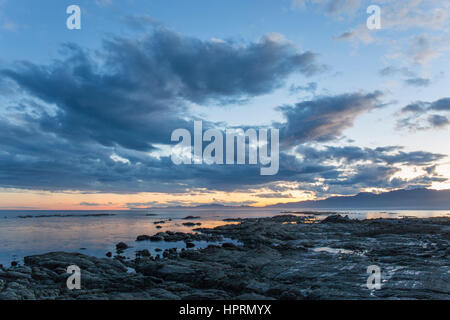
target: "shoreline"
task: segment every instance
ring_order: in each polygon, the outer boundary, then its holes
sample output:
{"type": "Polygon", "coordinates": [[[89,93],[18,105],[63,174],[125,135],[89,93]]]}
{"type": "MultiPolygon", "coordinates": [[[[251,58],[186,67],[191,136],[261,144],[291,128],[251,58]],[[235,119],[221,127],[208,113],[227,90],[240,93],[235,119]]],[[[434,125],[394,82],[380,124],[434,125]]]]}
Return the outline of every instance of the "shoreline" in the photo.
{"type": "MultiPolygon", "coordinates": [[[[181,250],[168,249],[162,252],[159,258],[141,250],[135,259],[124,259],[119,252],[112,258],[97,258],[78,253],[57,252],[26,257],[24,265],[0,269],[0,299],[233,299],[445,299],[450,299],[450,218],[420,218],[351,220],[340,215],[331,215],[320,222],[312,217],[288,215],[279,215],[268,218],[256,218],[236,219],[238,223],[225,225],[211,229],[205,228],[195,228],[200,233],[187,233],[167,231],[152,235],[138,235],[142,241],[185,241],[187,249],[181,250]],[[377,265],[381,268],[382,282],[381,290],[370,290],[366,287],[367,275],[366,270],[369,265],[377,265]],[[70,291],[66,288],[67,270],[68,265],[78,265],[81,270],[81,290],[70,291]],[[199,240],[213,240],[220,243],[196,250],[192,243],[199,240]],[[222,238],[232,238],[233,242],[219,242],[222,238]]],[[[121,250],[134,250],[131,243],[126,246],[121,245],[121,250]]]]}

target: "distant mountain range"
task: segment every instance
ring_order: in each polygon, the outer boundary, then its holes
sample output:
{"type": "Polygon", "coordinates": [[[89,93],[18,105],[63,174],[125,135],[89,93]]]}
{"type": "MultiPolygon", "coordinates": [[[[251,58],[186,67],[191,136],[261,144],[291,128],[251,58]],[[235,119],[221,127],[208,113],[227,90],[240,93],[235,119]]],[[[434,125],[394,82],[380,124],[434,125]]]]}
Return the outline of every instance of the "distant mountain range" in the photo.
{"type": "Polygon", "coordinates": [[[410,190],[400,190],[377,194],[373,193],[362,193],[352,196],[340,196],[332,197],[322,200],[305,201],[283,204],[279,204],[267,206],[269,208],[302,208],[319,209],[323,208],[334,209],[404,209],[427,210],[450,209],[450,190],[414,189],[410,190]]]}

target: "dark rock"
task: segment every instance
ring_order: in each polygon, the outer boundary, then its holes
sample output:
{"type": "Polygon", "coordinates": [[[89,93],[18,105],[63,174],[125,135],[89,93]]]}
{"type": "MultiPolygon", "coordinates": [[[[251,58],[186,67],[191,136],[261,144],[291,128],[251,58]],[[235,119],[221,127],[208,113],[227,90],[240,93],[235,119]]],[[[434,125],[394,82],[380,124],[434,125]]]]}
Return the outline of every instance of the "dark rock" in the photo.
{"type": "Polygon", "coordinates": [[[120,243],[116,244],[116,249],[119,250],[125,250],[129,248],[129,247],[126,243],[122,242],[118,242],[120,243]]]}
{"type": "Polygon", "coordinates": [[[196,216],[187,216],[182,219],[186,220],[199,219],[202,217],[196,216]]]}
{"type": "Polygon", "coordinates": [[[225,248],[236,248],[236,245],[232,243],[226,242],[222,244],[222,247],[225,248]]]}
{"type": "Polygon", "coordinates": [[[111,258],[112,257],[112,253],[111,252],[107,252],[106,255],[107,257],[111,258]]]}
{"type": "Polygon", "coordinates": [[[143,250],[137,251],[136,254],[138,256],[146,257],[150,257],[151,255],[149,251],[150,250],[145,249],[143,250]]]}
{"type": "Polygon", "coordinates": [[[14,261],[12,261],[11,264],[12,267],[16,267],[18,264],[18,262],[14,261]]]}
{"type": "Polygon", "coordinates": [[[336,215],[332,215],[325,218],[325,219],[320,222],[323,223],[350,223],[354,222],[354,221],[350,219],[346,214],[346,216],[336,215]]]}
{"type": "Polygon", "coordinates": [[[151,238],[151,236],[145,235],[139,235],[138,237],[137,235],[136,241],[149,241],[151,238]]]}
{"type": "Polygon", "coordinates": [[[185,226],[191,227],[196,225],[196,224],[191,222],[187,222],[182,224],[185,226]]]}
{"type": "Polygon", "coordinates": [[[222,239],[223,246],[211,245],[204,249],[192,250],[183,250],[178,254],[174,248],[164,251],[164,260],[158,254],[154,259],[136,256],[136,260],[97,258],[84,255],[57,252],[38,256],[24,257],[25,265],[0,271],[0,299],[234,299],[254,300],[276,299],[448,299],[450,292],[450,250],[450,218],[402,219],[379,219],[358,221],[350,223],[319,222],[299,216],[286,215],[270,218],[242,219],[239,224],[230,224],[211,229],[202,229],[202,234],[189,234],[174,232],[166,232],[155,235],[165,240],[190,242],[206,239],[222,239]],[[68,265],[78,265],[82,270],[82,290],[75,292],[66,289],[67,269],[68,265]],[[367,276],[367,267],[374,264],[382,268],[382,290],[368,290],[366,286],[367,276]],[[228,242],[222,238],[233,239],[233,243],[228,242]]]}
{"type": "Polygon", "coordinates": [[[187,242],[186,244],[186,248],[194,248],[195,246],[195,244],[191,242],[187,242]]]}

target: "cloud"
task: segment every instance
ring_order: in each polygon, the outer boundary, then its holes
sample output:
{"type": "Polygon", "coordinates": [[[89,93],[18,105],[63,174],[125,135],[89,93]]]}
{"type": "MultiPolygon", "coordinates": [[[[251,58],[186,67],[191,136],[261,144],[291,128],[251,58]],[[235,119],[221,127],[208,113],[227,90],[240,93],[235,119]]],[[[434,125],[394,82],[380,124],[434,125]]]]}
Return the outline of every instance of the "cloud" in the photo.
{"type": "Polygon", "coordinates": [[[262,193],[255,195],[259,198],[285,198],[287,199],[294,198],[292,194],[288,194],[272,193],[262,193]]]}
{"type": "Polygon", "coordinates": [[[348,31],[343,33],[338,36],[334,36],[333,39],[336,40],[345,40],[353,38],[355,35],[355,31],[348,31]]]}
{"type": "Polygon", "coordinates": [[[435,46],[432,44],[432,40],[429,36],[425,35],[418,35],[420,36],[415,36],[410,40],[409,47],[407,52],[410,57],[414,63],[420,64],[424,64],[433,59],[439,56],[439,53],[435,46]]]}
{"type": "Polygon", "coordinates": [[[436,112],[446,113],[450,112],[450,98],[442,98],[432,102],[416,101],[402,108],[400,114],[407,116],[398,120],[397,127],[402,128],[407,128],[412,131],[422,130],[437,129],[443,128],[450,124],[447,114],[436,114],[436,112]],[[429,113],[434,112],[433,115],[429,113]]]}
{"type": "Polygon", "coordinates": [[[295,45],[279,36],[267,35],[257,42],[245,44],[236,44],[229,42],[205,41],[180,35],[164,28],[156,28],[153,33],[142,39],[113,38],[106,40],[102,51],[95,56],[73,44],[67,44],[64,48],[65,56],[49,65],[38,65],[28,62],[19,63],[14,67],[0,71],[2,76],[12,80],[27,94],[57,108],[54,113],[43,112],[38,121],[43,131],[52,132],[72,141],[83,142],[94,141],[106,146],[118,146],[139,151],[152,150],[155,143],[169,143],[170,133],[175,129],[189,126],[185,119],[189,117],[187,107],[188,102],[202,103],[252,97],[268,93],[281,86],[289,75],[297,72],[306,76],[320,72],[321,66],[315,63],[317,54],[309,51],[301,52],[295,45]]]}
{"type": "Polygon", "coordinates": [[[420,151],[408,152],[404,152],[401,147],[395,146],[380,147],[375,149],[369,148],[365,148],[354,146],[342,146],[344,147],[326,146],[321,149],[314,148],[306,146],[298,146],[296,152],[308,160],[317,162],[318,163],[327,163],[331,161],[336,161],[342,164],[352,164],[360,162],[365,162],[369,161],[375,163],[383,163],[389,165],[408,165],[423,166],[443,159],[446,155],[420,151]]]}
{"type": "MultiPolygon", "coordinates": [[[[323,192],[330,187],[352,190],[368,185],[372,187],[389,185],[397,165],[431,165],[442,158],[428,153],[407,153],[397,149],[375,150],[330,150],[327,159],[301,158],[300,154],[280,153],[280,170],[277,176],[260,176],[260,167],[255,165],[215,166],[204,165],[176,166],[165,154],[151,155],[168,146],[171,132],[176,128],[192,128],[192,120],[198,118],[188,107],[193,103],[208,105],[233,99],[249,98],[269,93],[285,84],[286,79],[294,73],[307,77],[322,70],[315,53],[301,50],[280,35],[270,34],[255,42],[239,43],[212,40],[206,41],[184,36],[163,28],[158,27],[143,38],[108,38],[102,49],[94,53],[72,44],[65,45],[62,56],[47,65],[40,65],[25,61],[1,69],[2,86],[14,86],[1,91],[10,99],[0,117],[0,187],[58,191],[71,190],[116,193],[155,192],[184,193],[202,188],[227,191],[242,190],[283,182],[295,183],[304,189],[323,192]],[[345,166],[327,160],[345,161],[345,166]]],[[[383,106],[381,92],[376,91],[371,93],[356,92],[331,96],[321,96],[278,108],[286,120],[273,124],[280,129],[282,143],[293,150],[300,144],[329,142],[341,137],[345,129],[351,127],[358,116],[383,106]]],[[[444,100],[424,106],[431,108],[445,109],[448,103],[444,100]]],[[[293,89],[315,91],[316,84],[311,82],[293,89]]],[[[215,123],[204,121],[204,127],[215,127],[215,123]]],[[[395,183],[406,185],[408,180],[395,183]]]]}
{"type": "Polygon", "coordinates": [[[146,14],[142,14],[144,15],[134,15],[124,16],[122,19],[126,25],[127,24],[130,28],[140,31],[145,30],[148,28],[157,26],[161,26],[162,25],[151,16],[146,14]]]}
{"type": "Polygon", "coordinates": [[[440,115],[435,114],[428,116],[428,122],[432,127],[437,128],[444,127],[450,124],[448,117],[440,115]]]}
{"type": "Polygon", "coordinates": [[[435,101],[430,104],[429,107],[430,109],[438,111],[450,111],[450,98],[442,98],[440,99],[435,101]]]}
{"type": "Polygon", "coordinates": [[[96,203],[82,202],[78,205],[83,206],[93,207],[100,206],[101,204],[96,203]]]}
{"type": "Polygon", "coordinates": [[[423,78],[417,77],[419,78],[413,78],[407,79],[403,82],[408,85],[418,87],[426,87],[430,85],[431,84],[431,80],[427,78],[423,78]]]}
{"type": "Polygon", "coordinates": [[[302,86],[300,85],[297,86],[293,84],[290,86],[289,90],[291,94],[302,92],[306,92],[313,93],[317,90],[318,84],[315,82],[310,82],[305,85],[302,86]]]}
{"type": "Polygon", "coordinates": [[[379,74],[384,77],[401,75],[407,78],[402,81],[409,86],[420,87],[428,87],[431,83],[431,79],[417,76],[417,74],[406,67],[398,67],[390,65],[379,71],[379,74]]]}
{"type": "Polygon", "coordinates": [[[316,7],[328,14],[333,15],[347,14],[348,15],[354,14],[360,7],[363,1],[359,0],[292,0],[292,7],[298,9],[303,9],[307,7],[316,7]]]}
{"type": "Polygon", "coordinates": [[[380,70],[379,73],[382,76],[389,76],[396,75],[400,74],[407,77],[414,77],[415,75],[415,73],[407,68],[405,67],[398,67],[390,65],[380,70]]]}
{"type": "Polygon", "coordinates": [[[280,124],[276,124],[280,129],[280,137],[283,145],[287,147],[310,141],[324,142],[339,138],[345,129],[350,128],[353,124],[355,119],[360,115],[382,106],[380,99],[382,96],[382,92],[376,91],[375,92],[366,94],[360,93],[345,94],[334,96],[327,96],[308,101],[300,102],[293,106],[282,106],[278,108],[283,114],[287,122],[280,124]]]}
{"type": "Polygon", "coordinates": [[[113,4],[113,0],[95,0],[95,2],[98,6],[103,7],[107,7],[112,5],[113,4]]]}

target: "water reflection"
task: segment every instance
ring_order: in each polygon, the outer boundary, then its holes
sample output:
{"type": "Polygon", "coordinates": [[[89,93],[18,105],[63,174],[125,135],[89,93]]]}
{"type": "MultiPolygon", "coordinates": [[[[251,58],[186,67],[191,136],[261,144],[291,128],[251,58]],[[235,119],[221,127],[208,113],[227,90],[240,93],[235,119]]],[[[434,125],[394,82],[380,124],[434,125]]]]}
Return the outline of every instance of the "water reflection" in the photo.
{"type": "MultiPolygon", "coordinates": [[[[196,228],[211,228],[236,222],[222,220],[228,218],[245,218],[266,217],[280,214],[281,210],[276,208],[250,209],[241,208],[237,209],[170,209],[146,211],[90,211],[87,217],[86,212],[68,211],[0,211],[0,264],[7,265],[16,258],[20,260],[25,256],[33,254],[39,254],[54,251],[80,252],[101,257],[108,251],[114,252],[116,243],[123,241],[134,247],[126,253],[131,256],[136,250],[144,248],[154,252],[156,248],[163,249],[177,246],[182,247],[185,243],[138,243],[134,241],[138,235],[152,235],[159,232],[169,231],[182,232],[192,232],[196,228]],[[18,216],[52,215],[52,217],[35,218],[31,217],[25,219],[18,216]],[[202,225],[188,226],[182,224],[188,222],[199,223],[202,225]],[[197,219],[183,219],[188,216],[197,216],[197,219]],[[164,221],[164,223],[154,224],[159,221],[164,221]],[[106,216],[102,214],[112,214],[106,216]]],[[[376,211],[346,210],[341,212],[357,219],[396,218],[405,216],[424,217],[450,216],[449,211],[376,211]]],[[[297,214],[312,217],[308,221],[312,223],[325,217],[329,214],[319,214],[311,216],[311,212],[297,214]]],[[[208,243],[197,243],[197,247],[206,246],[208,243]]]]}

